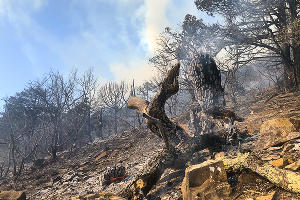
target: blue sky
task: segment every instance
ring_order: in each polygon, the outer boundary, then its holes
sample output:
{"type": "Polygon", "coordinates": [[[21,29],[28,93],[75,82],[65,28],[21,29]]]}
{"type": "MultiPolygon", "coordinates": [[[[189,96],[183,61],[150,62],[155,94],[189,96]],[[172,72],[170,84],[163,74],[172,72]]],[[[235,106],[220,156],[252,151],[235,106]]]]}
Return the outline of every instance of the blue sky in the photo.
{"type": "MultiPolygon", "coordinates": [[[[110,80],[129,80],[133,78],[140,82],[153,76],[153,71],[147,63],[155,48],[155,40],[159,33],[167,26],[178,29],[186,14],[193,14],[208,21],[216,20],[198,11],[194,5],[193,0],[0,0],[0,98],[10,96],[23,89],[29,81],[39,79],[51,69],[58,70],[64,73],[68,73],[74,68],[78,68],[82,72],[92,67],[96,75],[103,82],[110,80]]],[[[4,103],[0,101],[0,108],[4,103]]]]}

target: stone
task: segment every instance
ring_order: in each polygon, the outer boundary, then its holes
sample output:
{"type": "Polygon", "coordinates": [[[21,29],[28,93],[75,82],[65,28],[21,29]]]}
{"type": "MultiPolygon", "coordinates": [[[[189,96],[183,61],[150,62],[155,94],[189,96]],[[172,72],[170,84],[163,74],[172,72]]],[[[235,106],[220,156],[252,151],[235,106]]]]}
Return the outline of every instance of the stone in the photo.
{"type": "Polygon", "coordinates": [[[275,167],[282,167],[284,164],[284,159],[282,158],[279,159],[270,161],[269,164],[270,164],[275,167]]]}
{"type": "Polygon", "coordinates": [[[282,149],[282,146],[277,146],[279,147],[269,147],[268,150],[271,151],[277,151],[282,149]]]}
{"type": "Polygon", "coordinates": [[[265,149],[279,144],[284,143],[293,139],[300,137],[300,120],[291,118],[276,118],[267,121],[262,124],[260,128],[260,134],[258,139],[256,143],[256,149],[259,150],[265,149]]]}
{"type": "Polygon", "coordinates": [[[220,152],[215,154],[215,159],[220,158],[221,158],[225,157],[225,152],[220,152]]]}
{"type": "Polygon", "coordinates": [[[100,192],[102,193],[90,194],[89,194],[85,196],[76,196],[72,197],[72,200],[105,200],[103,199],[108,200],[127,200],[123,198],[115,195],[113,193],[105,192],[100,192]]]}
{"type": "Polygon", "coordinates": [[[183,200],[205,199],[209,199],[214,200],[228,198],[232,190],[230,186],[227,181],[227,175],[225,171],[223,161],[208,160],[206,162],[188,167],[185,172],[185,176],[181,186],[183,200]]]}
{"type": "Polygon", "coordinates": [[[96,196],[95,198],[95,194],[89,194],[85,196],[84,199],[87,200],[95,200],[96,196]]]}
{"type": "Polygon", "coordinates": [[[256,200],[275,200],[276,198],[276,191],[274,191],[269,194],[265,196],[262,196],[256,197],[256,200]]]}
{"type": "Polygon", "coordinates": [[[280,155],[268,155],[263,157],[262,156],[261,160],[266,161],[277,160],[281,158],[280,155]]]}
{"type": "Polygon", "coordinates": [[[26,195],[24,191],[19,191],[12,190],[8,191],[1,191],[0,194],[0,200],[26,200],[26,195]]]}
{"type": "Polygon", "coordinates": [[[97,156],[95,160],[98,161],[103,158],[107,157],[107,152],[105,151],[103,152],[97,156]]]}
{"type": "Polygon", "coordinates": [[[286,166],[285,168],[288,169],[292,169],[290,170],[297,171],[299,168],[300,170],[300,158],[299,160],[291,164],[286,166]]]}

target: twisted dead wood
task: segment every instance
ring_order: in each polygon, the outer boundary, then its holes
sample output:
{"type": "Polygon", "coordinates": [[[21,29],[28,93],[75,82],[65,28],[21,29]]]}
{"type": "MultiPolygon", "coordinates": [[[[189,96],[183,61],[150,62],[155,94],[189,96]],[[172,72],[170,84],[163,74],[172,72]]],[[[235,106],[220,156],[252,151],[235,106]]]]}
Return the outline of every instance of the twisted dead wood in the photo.
{"type": "Polygon", "coordinates": [[[131,96],[128,101],[128,108],[137,110],[142,113],[145,118],[147,125],[151,131],[160,137],[165,137],[164,141],[168,140],[172,140],[172,142],[179,143],[178,138],[176,139],[175,132],[177,127],[166,115],[164,107],[167,99],[178,92],[179,88],[178,80],[180,64],[178,63],[171,68],[164,79],[159,85],[159,89],[154,97],[151,102],[149,102],[142,98],[131,96]],[[160,131],[160,126],[163,130],[160,131]]]}

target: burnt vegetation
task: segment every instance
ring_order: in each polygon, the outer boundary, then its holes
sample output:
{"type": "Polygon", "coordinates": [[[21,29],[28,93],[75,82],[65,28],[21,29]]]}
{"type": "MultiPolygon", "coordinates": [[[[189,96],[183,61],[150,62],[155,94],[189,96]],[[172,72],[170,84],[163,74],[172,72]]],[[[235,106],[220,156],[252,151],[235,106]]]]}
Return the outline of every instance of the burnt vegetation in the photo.
{"type": "MultiPolygon", "coordinates": [[[[164,142],[164,150],[150,162],[145,171],[137,178],[143,182],[149,182],[146,189],[140,188],[134,195],[143,198],[167,168],[184,169],[189,162],[196,163],[201,161],[192,160],[199,151],[208,148],[212,151],[226,150],[230,146],[237,146],[248,133],[236,130],[235,122],[242,122],[245,116],[241,111],[249,94],[268,89],[273,91],[268,100],[280,94],[300,91],[300,3],[296,0],[260,0],[256,1],[236,0],[195,0],[195,5],[199,11],[203,11],[220,19],[220,23],[210,24],[187,13],[180,30],[174,30],[168,27],[159,36],[156,52],[149,61],[159,72],[159,76],[137,86],[133,79],[132,83],[120,82],[99,83],[91,69],[80,76],[76,71],[66,76],[56,72],[51,72],[38,81],[29,82],[24,90],[4,99],[5,104],[0,116],[0,180],[18,180],[27,169],[31,162],[37,168],[59,160],[59,156],[66,150],[71,158],[78,149],[88,144],[122,135],[123,132],[148,128],[164,142]]],[[[118,179],[123,180],[125,176],[125,168],[122,166],[106,172],[104,182],[108,185],[118,179]]],[[[256,160],[253,155],[249,160],[256,160]]]]}

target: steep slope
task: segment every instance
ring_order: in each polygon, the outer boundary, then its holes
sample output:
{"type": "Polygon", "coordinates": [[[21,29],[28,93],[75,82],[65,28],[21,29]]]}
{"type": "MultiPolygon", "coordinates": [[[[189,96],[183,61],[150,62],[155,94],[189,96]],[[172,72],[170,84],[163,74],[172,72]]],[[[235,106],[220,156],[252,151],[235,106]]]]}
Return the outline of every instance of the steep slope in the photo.
{"type": "Polygon", "coordinates": [[[245,117],[245,121],[241,123],[238,123],[239,128],[244,129],[246,128],[248,132],[252,134],[259,131],[261,126],[264,121],[274,118],[291,118],[300,119],[300,92],[288,93],[280,94],[271,89],[269,89],[261,92],[257,92],[248,94],[246,98],[241,101],[236,111],[241,116],[245,117]]]}
{"type": "MultiPolygon", "coordinates": [[[[141,129],[125,132],[121,135],[108,140],[95,142],[82,148],[76,149],[71,152],[60,152],[58,161],[52,162],[48,159],[35,164],[28,165],[26,173],[19,178],[16,182],[6,181],[0,182],[0,190],[6,190],[10,189],[21,190],[25,190],[27,195],[31,200],[40,199],[68,199],[79,195],[84,196],[88,194],[103,192],[110,192],[122,196],[133,183],[146,166],[149,160],[162,152],[163,148],[162,140],[156,136],[150,133],[146,127],[141,129]],[[115,182],[107,186],[102,184],[102,177],[107,168],[120,164],[126,168],[126,175],[125,179],[115,182]]],[[[254,136],[259,135],[261,124],[271,119],[282,117],[300,119],[300,92],[294,93],[280,94],[274,93],[271,89],[261,93],[254,93],[247,96],[236,109],[237,114],[245,118],[245,121],[238,123],[238,129],[250,132],[254,136]]],[[[274,185],[265,179],[249,171],[243,171],[236,174],[229,174],[228,179],[233,189],[232,198],[243,200],[269,194],[271,191],[276,190],[277,199],[300,199],[300,196],[275,187],[274,185]]],[[[148,198],[158,199],[161,197],[172,199],[181,199],[181,194],[180,187],[184,174],[182,170],[177,170],[167,169],[159,179],[157,183],[148,194],[148,198]]],[[[288,142],[276,147],[271,147],[261,152],[261,159],[283,168],[294,163],[299,159],[300,143],[299,138],[288,142]]],[[[215,158],[215,153],[203,150],[195,154],[198,160],[206,160],[215,158]]],[[[232,150],[224,153],[225,155],[236,154],[236,148],[226,148],[232,150]]],[[[253,145],[256,141],[251,141],[241,146],[253,145]]],[[[179,123],[187,119],[179,119],[179,123]]],[[[298,173],[300,170],[293,166],[298,173]]]]}

